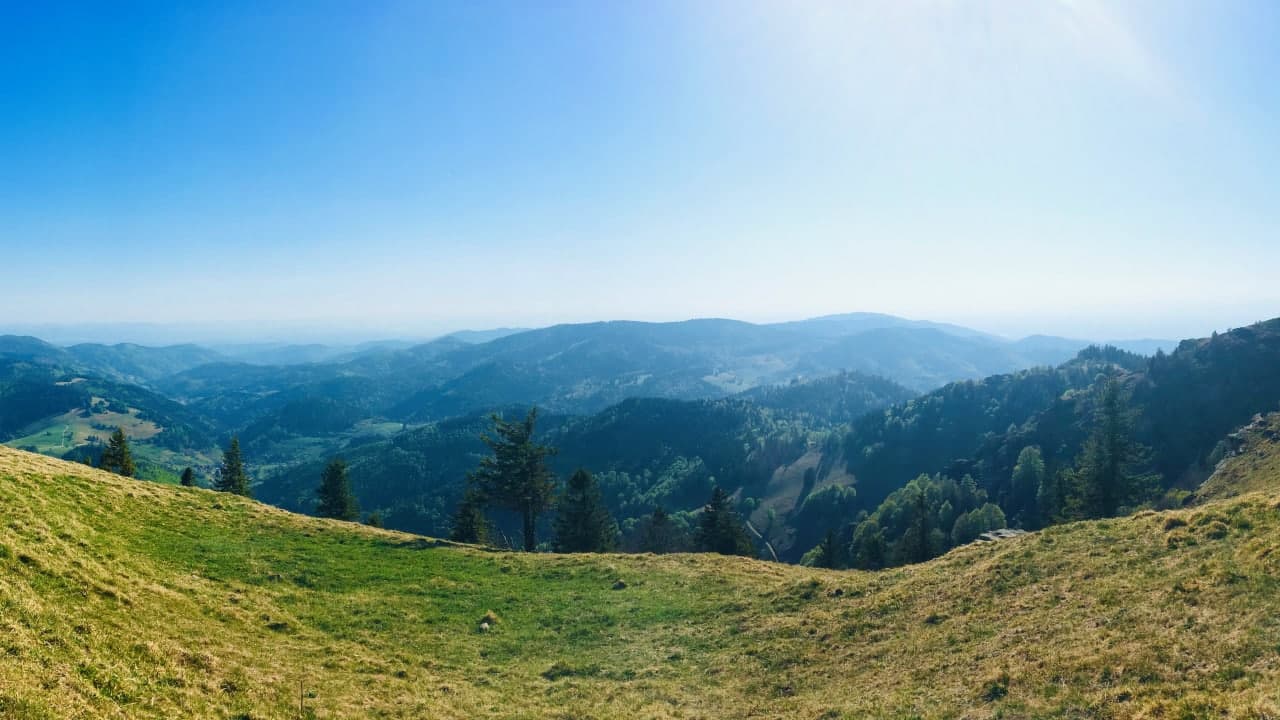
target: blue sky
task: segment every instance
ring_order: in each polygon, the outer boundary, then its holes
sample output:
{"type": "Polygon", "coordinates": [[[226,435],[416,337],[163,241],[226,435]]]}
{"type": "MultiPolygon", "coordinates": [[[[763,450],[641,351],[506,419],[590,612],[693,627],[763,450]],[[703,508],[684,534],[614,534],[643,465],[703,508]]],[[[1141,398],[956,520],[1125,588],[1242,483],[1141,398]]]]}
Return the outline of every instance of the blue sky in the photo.
{"type": "Polygon", "coordinates": [[[264,338],[324,327],[362,335],[423,335],[448,329],[622,318],[665,320],[702,315],[770,321],[861,309],[956,322],[1011,335],[1041,332],[1093,337],[1198,335],[1280,313],[1280,4],[1168,0],[1141,2],[950,0],[763,2],[351,2],[0,3],[0,325],[125,322],[242,330],[264,338]]]}

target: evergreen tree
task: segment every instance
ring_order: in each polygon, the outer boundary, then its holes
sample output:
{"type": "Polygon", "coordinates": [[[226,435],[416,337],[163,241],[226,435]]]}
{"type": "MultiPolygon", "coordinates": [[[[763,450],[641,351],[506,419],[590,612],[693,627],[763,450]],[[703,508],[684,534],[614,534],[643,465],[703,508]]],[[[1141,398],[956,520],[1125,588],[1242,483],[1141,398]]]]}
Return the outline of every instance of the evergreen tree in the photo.
{"type": "Polygon", "coordinates": [[[346,462],[339,458],[335,458],[325,467],[317,493],[318,501],[316,511],[318,516],[347,521],[357,521],[360,515],[357,501],[351,490],[346,462]]]}
{"type": "Polygon", "coordinates": [[[832,568],[832,569],[844,567],[844,552],[845,548],[839,541],[835,530],[828,530],[822,542],[806,554],[802,560],[802,564],[813,567],[832,568]]]}
{"type": "Polygon", "coordinates": [[[1156,477],[1138,470],[1149,461],[1149,451],[1134,439],[1134,416],[1128,405],[1128,396],[1118,380],[1112,378],[1103,385],[1094,418],[1094,426],[1080,454],[1072,479],[1072,502],[1076,515],[1086,518],[1110,517],[1127,504],[1141,502],[1152,494],[1156,477]]]}
{"type": "Polygon", "coordinates": [[[850,545],[850,556],[854,567],[865,569],[878,569],[886,567],[888,563],[888,544],[885,539],[884,532],[876,520],[872,518],[857,524],[850,545]]]}
{"type": "Polygon", "coordinates": [[[718,553],[724,555],[755,555],[755,550],[741,518],[733,508],[729,495],[717,485],[713,490],[710,500],[704,507],[695,536],[695,544],[699,551],[718,553]]]}
{"type": "Polygon", "coordinates": [[[104,451],[100,461],[100,468],[104,470],[128,477],[133,477],[136,471],[135,464],[133,460],[126,436],[122,428],[117,427],[110,436],[107,447],[104,451]]]}
{"type": "Polygon", "coordinates": [[[920,485],[910,506],[911,518],[909,528],[898,543],[896,548],[898,557],[905,563],[917,563],[926,561],[933,557],[933,524],[924,485],[920,485]]]}
{"type": "Polygon", "coordinates": [[[599,485],[592,475],[584,469],[579,469],[569,479],[557,504],[557,514],[554,524],[555,536],[554,547],[557,552],[608,552],[615,549],[618,530],[616,523],[605,506],[599,485]]]}
{"type": "Polygon", "coordinates": [[[687,535],[662,507],[656,507],[650,516],[641,519],[636,530],[636,551],[663,554],[685,550],[687,545],[687,535]]]}
{"type": "Polygon", "coordinates": [[[180,483],[182,486],[189,487],[195,487],[196,483],[194,471],[192,467],[186,467],[181,474],[180,483]]]}
{"type": "Polygon", "coordinates": [[[247,497],[251,497],[250,482],[244,468],[238,438],[233,436],[223,454],[223,461],[218,471],[214,486],[217,490],[247,497]]]}
{"type": "Polygon", "coordinates": [[[1010,494],[1007,504],[1010,513],[1021,526],[1033,528],[1039,526],[1037,495],[1046,475],[1045,466],[1040,448],[1036,446],[1029,446],[1021,449],[1012,475],[1010,494]]]}
{"type": "Polygon", "coordinates": [[[523,421],[506,421],[496,414],[492,416],[494,434],[480,436],[493,454],[482,459],[479,468],[471,475],[471,480],[486,502],[492,502],[517,512],[522,517],[524,549],[532,553],[536,548],[536,525],[538,516],[548,509],[553,497],[555,478],[547,465],[546,458],[554,453],[554,448],[533,442],[537,412],[536,408],[530,410],[523,421]]]}
{"type": "Polygon", "coordinates": [[[1041,527],[1048,526],[1061,520],[1066,503],[1065,490],[1067,483],[1066,472],[1061,470],[1057,473],[1045,475],[1037,492],[1037,499],[1038,521],[1041,527]]]}
{"type": "Polygon", "coordinates": [[[473,488],[468,488],[459,504],[453,519],[452,528],[449,539],[456,542],[475,544],[485,544],[488,540],[488,525],[484,513],[484,504],[482,499],[473,488]]]}
{"type": "Polygon", "coordinates": [[[381,513],[377,511],[370,512],[365,520],[365,525],[370,527],[381,528],[384,526],[381,513]]]}

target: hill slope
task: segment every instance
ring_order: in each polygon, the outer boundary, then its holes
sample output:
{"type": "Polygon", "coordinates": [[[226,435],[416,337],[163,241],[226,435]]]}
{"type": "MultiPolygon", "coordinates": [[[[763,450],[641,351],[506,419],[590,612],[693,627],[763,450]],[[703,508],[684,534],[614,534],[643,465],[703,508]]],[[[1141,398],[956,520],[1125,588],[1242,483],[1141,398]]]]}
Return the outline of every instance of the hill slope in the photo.
{"type": "Polygon", "coordinates": [[[116,717],[298,717],[300,684],[306,717],[966,717],[1275,717],[1280,678],[1274,641],[1280,626],[1280,508],[1274,489],[1185,511],[1062,526],[1001,543],[968,546],[921,566],[877,573],[828,572],[711,556],[527,556],[486,552],[348,524],[304,518],[238,498],[124,479],[32,454],[0,448],[0,714],[7,718],[116,717]],[[491,609],[500,618],[491,632],[479,632],[479,621],[491,609]]]}
{"type": "Polygon", "coordinates": [[[1251,492],[1267,491],[1274,488],[1273,482],[1280,477],[1280,413],[1272,413],[1266,416],[1258,415],[1249,424],[1228,436],[1221,446],[1221,452],[1224,456],[1216,466],[1213,473],[1189,499],[1194,502],[1205,502],[1225,499],[1251,492]]]}

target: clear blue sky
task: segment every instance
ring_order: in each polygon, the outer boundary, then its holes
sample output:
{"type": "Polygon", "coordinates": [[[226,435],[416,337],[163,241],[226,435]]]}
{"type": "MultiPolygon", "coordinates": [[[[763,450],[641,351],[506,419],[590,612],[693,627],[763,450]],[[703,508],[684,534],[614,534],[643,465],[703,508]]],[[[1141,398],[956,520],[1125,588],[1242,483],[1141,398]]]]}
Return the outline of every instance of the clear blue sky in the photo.
{"type": "Polygon", "coordinates": [[[1031,1],[758,2],[193,2],[175,3],[0,3],[0,324],[122,321],[207,326],[234,323],[268,335],[304,326],[355,329],[370,335],[423,334],[445,329],[618,318],[661,319],[714,315],[765,321],[863,309],[962,323],[1010,335],[1042,331],[1093,337],[1195,335],[1280,314],[1280,3],[1153,0],[1147,2],[1031,1]]]}

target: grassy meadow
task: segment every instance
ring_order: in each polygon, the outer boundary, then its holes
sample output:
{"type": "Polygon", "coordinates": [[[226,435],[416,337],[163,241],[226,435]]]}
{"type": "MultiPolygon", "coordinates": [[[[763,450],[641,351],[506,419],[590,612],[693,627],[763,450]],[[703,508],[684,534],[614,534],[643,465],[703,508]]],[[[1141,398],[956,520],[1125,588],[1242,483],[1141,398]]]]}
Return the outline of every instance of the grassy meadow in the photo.
{"type": "Polygon", "coordinates": [[[0,447],[0,718],[475,718],[771,718],[1280,717],[1280,488],[1277,477],[1250,478],[1254,492],[1184,510],[1062,526],[999,543],[963,547],[927,564],[875,573],[822,571],[737,558],[685,555],[527,555],[493,552],[344,523],[308,518],[209,491],[130,480],[33,454],[0,447]]]}

